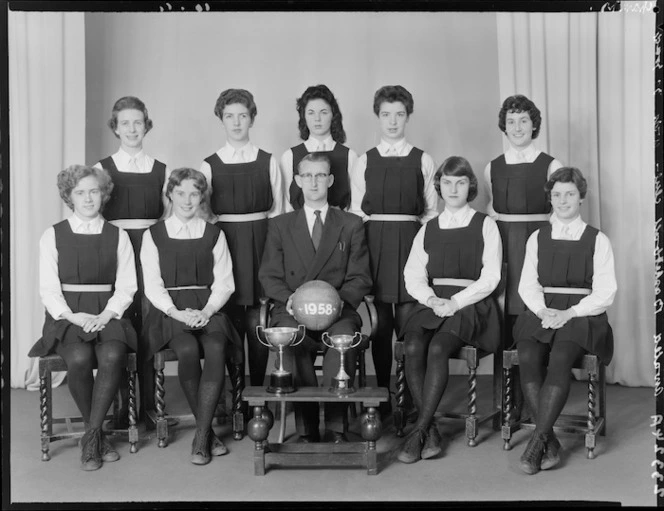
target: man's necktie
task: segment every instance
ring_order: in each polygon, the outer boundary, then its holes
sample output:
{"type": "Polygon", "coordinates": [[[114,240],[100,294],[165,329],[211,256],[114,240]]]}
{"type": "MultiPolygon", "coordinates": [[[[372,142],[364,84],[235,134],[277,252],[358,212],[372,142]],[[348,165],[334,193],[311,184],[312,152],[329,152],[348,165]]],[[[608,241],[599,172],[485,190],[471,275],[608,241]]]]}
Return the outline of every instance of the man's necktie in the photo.
{"type": "Polygon", "coordinates": [[[312,231],[312,240],[315,250],[317,250],[319,246],[322,236],[323,224],[320,216],[322,211],[316,209],[314,212],[316,218],[314,224],[312,231]]]}

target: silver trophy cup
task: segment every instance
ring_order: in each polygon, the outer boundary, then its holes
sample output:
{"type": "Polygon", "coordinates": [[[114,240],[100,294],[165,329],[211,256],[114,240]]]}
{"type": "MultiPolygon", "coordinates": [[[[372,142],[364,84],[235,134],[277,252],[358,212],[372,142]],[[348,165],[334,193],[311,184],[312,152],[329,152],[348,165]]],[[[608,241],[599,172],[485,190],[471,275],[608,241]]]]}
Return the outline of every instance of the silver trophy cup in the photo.
{"type": "Polygon", "coordinates": [[[285,347],[298,345],[303,341],[306,333],[305,325],[299,325],[298,328],[290,327],[277,327],[263,328],[260,324],[256,328],[256,334],[259,341],[265,346],[277,348],[278,352],[278,368],[270,374],[270,384],[266,390],[272,393],[290,393],[296,390],[294,386],[292,373],[284,369],[283,364],[283,352],[285,347]]]}
{"type": "Polygon", "coordinates": [[[345,372],[344,361],[345,353],[350,349],[357,347],[360,343],[362,339],[361,333],[357,331],[354,335],[342,334],[334,335],[330,336],[326,331],[322,335],[322,341],[327,346],[338,351],[340,355],[340,366],[339,371],[332,381],[332,387],[328,390],[337,394],[349,394],[356,391],[350,384],[350,376],[345,372]]]}

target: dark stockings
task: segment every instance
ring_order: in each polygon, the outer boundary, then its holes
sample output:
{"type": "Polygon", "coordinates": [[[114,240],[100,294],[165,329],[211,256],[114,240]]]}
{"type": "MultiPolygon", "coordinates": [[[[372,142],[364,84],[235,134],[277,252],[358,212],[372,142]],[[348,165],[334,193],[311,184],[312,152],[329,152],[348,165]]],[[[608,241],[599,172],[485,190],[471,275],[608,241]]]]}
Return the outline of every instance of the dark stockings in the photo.
{"type": "Polygon", "coordinates": [[[259,316],[260,306],[248,306],[234,305],[228,307],[228,312],[241,339],[247,338],[248,360],[250,379],[251,386],[263,386],[269,355],[269,349],[261,343],[256,336],[256,327],[259,323],[259,316]]]}
{"type": "Polygon", "coordinates": [[[380,387],[390,388],[390,379],[393,355],[392,344],[393,332],[399,333],[407,318],[412,307],[412,303],[394,304],[376,301],[375,304],[378,318],[378,322],[376,338],[372,342],[372,356],[376,373],[377,386],[380,387]]]}
{"type": "Polygon", "coordinates": [[[56,353],[64,359],[67,366],[67,375],[70,392],[82,415],[84,422],[92,428],[100,428],[116,393],[126,366],[126,360],[127,348],[126,344],[118,340],[110,340],[102,343],[84,342],[63,345],[59,343],[56,348],[56,353]],[[96,380],[93,376],[93,369],[96,365],[98,369],[96,380]]]}
{"type": "Polygon", "coordinates": [[[575,362],[585,352],[578,344],[568,341],[556,341],[551,345],[531,340],[519,341],[517,346],[519,357],[519,363],[523,393],[536,418],[536,431],[543,433],[550,433],[567,400],[571,384],[571,370],[575,362]],[[549,360],[547,369],[546,364],[547,353],[549,360]],[[540,391],[535,394],[536,388],[540,391]]]}
{"type": "Polygon", "coordinates": [[[178,372],[179,380],[193,414],[196,418],[197,428],[205,430],[210,428],[221,390],[224,377],[224,370],[226,341],[216,334],[202,334],[198,339],[192,334],[182,334],[169,341],[169,347],[175,351],[178,357],[178,372]],[[204,357],[204,365],[202,371],[200,363],[201,353],[204,357]]]}
{"type": "Polygon", "coordinates": [[[444,332],[440,332],[428,337],[411,334],[407,334],[405,338],[405,370],[407,382],[419,414],[415,429],[424,429],[429,426],[437,409],[448,382],[449,372],[449,360],[464,344],[462,340],[451,334],[444,332]]]}

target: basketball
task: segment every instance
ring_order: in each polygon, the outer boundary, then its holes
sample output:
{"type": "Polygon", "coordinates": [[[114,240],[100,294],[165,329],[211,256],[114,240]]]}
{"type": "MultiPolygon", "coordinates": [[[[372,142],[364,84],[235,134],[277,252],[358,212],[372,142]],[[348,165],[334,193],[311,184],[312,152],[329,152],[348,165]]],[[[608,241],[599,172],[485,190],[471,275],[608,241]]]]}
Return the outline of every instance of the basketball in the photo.
{"type": "Polygon", "coordinates": [[[326,282],[319,280],[314,280],[301,285],[294,293],[292,299],[292,304],[293,314],[296,320],[308,329],[318,331],[327,329],[337,320],[341,313],[342,306],[342,302],[336,289],[331,285],[326,282]]]}

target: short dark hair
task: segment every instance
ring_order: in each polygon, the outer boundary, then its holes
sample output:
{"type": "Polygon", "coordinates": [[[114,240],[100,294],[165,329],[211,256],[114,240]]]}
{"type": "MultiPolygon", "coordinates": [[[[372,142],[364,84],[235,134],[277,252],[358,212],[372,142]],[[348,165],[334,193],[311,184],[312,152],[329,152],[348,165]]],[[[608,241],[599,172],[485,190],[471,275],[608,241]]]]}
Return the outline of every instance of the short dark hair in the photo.
{"type": "Polygon", "coordinates": [[[544,186],[547,201],[551,201],[551,192],[556,182],[568,183],[571,182],[575,184],[580,194],[580,198],[584,199],[587,193],[587,181],[579,169],[575,167],[562,167],[553,172],[544,186]]]}
{"type": "Polygon", "coordinates": [[[101,204],[102,208],[107,203],[111,196],[114,185],[108,172],[104,169],[100,168],[76,164],[68,167],[58,173],[57,180],[57,184],[60,196],[67,206],[73,211],[74,207],[70,197],[73,190],[83,178],[90,176],[96,177],[98,182],[102,197],[101,204]]]}
{"type": "Polygon", "coordinates": [[[252,94],[248,91],[244,89],[227,89],[220,94],[215,104],[214,113],[219,119],[222,119],[223,109],[228,105],[236,103],[243,104],[249,111],[252,122],[257,114],[257,107],[252,94]]]}
{"type": "Polygon", "coordinates": [[[464,176],[469,178],[469,188],[467,202],[473,201],[478,196],[478,181],[470,164],[465,158],[458,156],[451,156],[444,161],[437,170],[434,176],[434,186],[440,198],[442,198],[440,187],[440,180],[443,175],[449,176],[460,177],[464,176]]]}
{"type": "Polygon", "coordinates": [[[505,99],[499,113],[499,121],[498,125],[501,131],[504,133],[506,132],[506,117],[507,113],[514,113],[527,112],[529,115],[533,125],[532,139],[536,139],[539,135],[541,124],[541,115],[540,111],[534,103],[524,95],[514,95],[505,99]]]}
{"type": "Polygon", "coordinates": [[[330,130],[331,135],[334,141],[343,144],[346,140],[346,135],[343,128],[341,112],[335,97],[329,88],[326,85],[321,84],[312,86],[307,88],[300,98],[296,99],[296,106],[299,116],[298,126],[302,140],[307,140],[310,135],[310,131],[307,125],[305,117],[306,108],[309,101],[320,99],[326,102],[330,107],[332,111],[332,118],[330,130]]]}
{"type": "Polygon", "coordinates": [[[301,165],[305,162],[324,162],[328,164],[328,169],[331,174],[331,161],[329,157],[325,154],[317,152],[313,152],[304,156],[300,161],[297,166],[295,173],[299,175],[301,165]]]}
{"type": "Polygon", "coordinates": [[[153,128],[153,121],[149,118],[147,109],[144,103],[139,98],[132,96],[125,96],[116,101],[112,109],[112,115],[107,124],[117,138],[119,138],[116,132],[117,128],[117,117],[119,112],[125,110],[132,109],[141,111],[143,113],[146,132],[146,134],[153,128]]]}
{"type": "Polygon", "coordinates": [[[374,98],[373,109],[375,114],[378,115],[380,110],[380,106],[385,102],[393,103],[396,102],[402,102],[406,108],[407,115],[411,115],[414,110],[414,101],[410,92],[401,85],[388,85],[382,87],[376,91],[374,98]]]}

